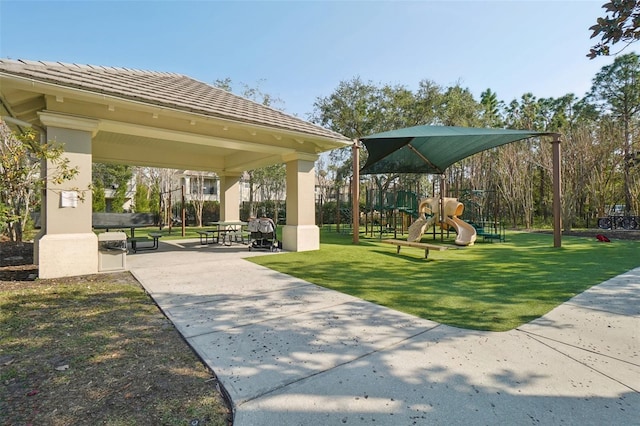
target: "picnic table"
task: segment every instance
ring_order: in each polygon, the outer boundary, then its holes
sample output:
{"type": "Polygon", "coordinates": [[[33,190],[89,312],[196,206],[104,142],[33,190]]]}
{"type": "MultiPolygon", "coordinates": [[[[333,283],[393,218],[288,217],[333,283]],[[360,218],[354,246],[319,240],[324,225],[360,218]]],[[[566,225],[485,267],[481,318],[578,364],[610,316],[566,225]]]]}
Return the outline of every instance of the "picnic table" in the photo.
{"type": "MultiPolygon", "coordinates": [[[[248,243],[248,231],[245,230],[248,225],[248,222],[238,221],[218,221],[216,222],[209,222],[204,225],[217,227],[216,229],[208,231],[203,231],[211,235],[212,239],[215,237],[215,242],[230,246],[234,242],[240,242],[243,244],[248,243]],[[247,238],[247,242],[245,243],[245,235],[247,238]]],[[[203,235],[199,234],[202,242],[203,235]]]]}
{"type": "Polygon", "coordinates": [[[92,225],[94,229],[105,229],[108,233],[111,229],[124,230],[129,229],[129,238],[135,238],[135,229],[154,226],[155,222],[155,218],[153,214],[149,213],[116,213],[94,212],[92,215],[92,225]]]}
{"type": "Polygon", "coordinates": [[[126,240],[131,243],[131,247],[133,252],[135,253],[142,250],[154,250],[158,249],[159,245],[159,240],[162,236],[162,233],[158,232],[149,232],[147,237],[131,237],[126,240]],[[148,246],[138,246],[138,243],[145,242],[149,242],[147,241],[152,241],[152,245],[148,246]]]}
{"type": "Polygon", "coordinates": [[[93,229],[99,229],[104,230],[107,232],[114,229],[117,230],[124,230],[129,229],[129,238],[135,238],[135,229],[148,227],[148,225],[93,225],[93,229]]]}
{"type": "Polygon", "coordinates": [[[135,237],[135,230],[138,228],[144,228],[154,226],[155,219],[153,214],[147,213],[114,213],[94,212],[92,216],[92,225],[94,229],[100,229],[108,232],[111,230],[129,230],[127,238],[127,242],[131,244],[131,248],[134,253],[141,250],[154,250],[158,248],[159,244],[159,239],[163,235],[159,232],[151,232],[143,237],[135,237]],[[152,242],[149,246],[140,246],[139,243],[152,242]]]}

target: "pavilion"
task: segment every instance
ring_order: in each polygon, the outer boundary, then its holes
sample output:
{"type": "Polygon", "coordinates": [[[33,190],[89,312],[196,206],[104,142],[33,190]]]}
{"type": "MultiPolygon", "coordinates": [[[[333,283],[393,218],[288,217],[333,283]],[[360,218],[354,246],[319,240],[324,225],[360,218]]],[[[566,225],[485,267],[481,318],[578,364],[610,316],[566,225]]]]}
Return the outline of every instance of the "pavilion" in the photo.
{"type": "MultiPolygon", "coordinates": [[[[212,171],[220,177],[220,220],[239,221],[239,178],[244,171],[279,163],[286,164],[286,224],[283,228],[283,248],[290,251],[318,250],[319,246],[319,230],[315,223],[315,162],[321,152],[349,145],[351,141],[342,135],[180,74],[98,66],[19,60],[0,59],[0,117],[18,131],[28,127],[38,130],[42,141],[56,141],[64,144],[65,155],[80,172],[75,178],[60,185],[47,184],[42,200],[41,231],[35,240],[34,257],[39,267],[39,277],[46,278],[90,274],[98,272],[98,239],[92,230],[91,175],[92,162],[212,171]],[[63,202],[75,191],[83,191],[83,201],[72,203],[63,202]]],[[[55,166],[47,164],[44,171],[55,166]]]]}

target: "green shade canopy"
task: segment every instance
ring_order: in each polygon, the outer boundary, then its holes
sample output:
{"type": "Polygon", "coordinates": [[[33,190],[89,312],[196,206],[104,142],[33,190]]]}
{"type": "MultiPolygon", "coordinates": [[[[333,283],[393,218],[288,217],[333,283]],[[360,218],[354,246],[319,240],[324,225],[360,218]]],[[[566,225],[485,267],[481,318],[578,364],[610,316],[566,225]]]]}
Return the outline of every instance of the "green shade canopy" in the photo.
{"type": "Polygon", "coordinates": [[[473,128],[442,126],[417,126],[377,134],[361,138],[369,154],[367,161],[361,171],[364,174],[393,173],[420,173],[441,174],[451,165],[473,154],[505,144],[536,136],[554,135],[552,133],[490,128],[473,128]]]}

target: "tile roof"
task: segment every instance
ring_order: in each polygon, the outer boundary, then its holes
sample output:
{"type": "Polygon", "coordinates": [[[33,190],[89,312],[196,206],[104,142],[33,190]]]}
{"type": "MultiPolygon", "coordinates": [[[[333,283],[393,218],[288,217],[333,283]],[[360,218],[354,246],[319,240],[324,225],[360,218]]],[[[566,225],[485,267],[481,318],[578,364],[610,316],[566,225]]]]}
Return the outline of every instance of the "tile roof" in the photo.
{"type": "Polygon", "coordinates": [[[244,98],[181,74],[138,70],[125,68],[71,64],[56,62],[0,59],[0,72],[66,87],[75,88],[134,101],[202,114],[208,116],[309,134],[315,136],[347,141],[346,137],[337,133],[244,98]]]}

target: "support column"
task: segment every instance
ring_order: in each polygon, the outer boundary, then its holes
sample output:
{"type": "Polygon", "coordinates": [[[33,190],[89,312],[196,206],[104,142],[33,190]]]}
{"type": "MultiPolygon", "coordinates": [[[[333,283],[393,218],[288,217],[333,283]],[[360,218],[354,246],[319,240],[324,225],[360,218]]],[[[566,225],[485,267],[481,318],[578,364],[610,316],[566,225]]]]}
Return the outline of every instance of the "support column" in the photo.
{"type": "Polygon", "coordinates": [[[239,183],[240,179],[240,175],[227,175],[225,176],[220,176],[220,221],[240,221],[240,188],[239,183]]]}
{"type": "Polygon", "coordinates": [[[184,176],[184,179],[185,195],[191,195],[191,191],[190,176],[184,176]]]}
{"type": "Polygon", "coordinates": [[[561,162],[560,139],[560,134],[555,134],[552,143],[553,182],[553,216],[554,238],[554,247],[558,248],[561,247],[562,229],[561,189],[561,162]]]}
{"type": "MultiPolygon", "coordinates": [[[[64,148],[63,156],[69,160],[69,166],[78,169],[78,173],[74,179],[57,184],[53,182],[46,182],[42,200],[41,215],[41,230],[35,240],[34,249],[34,260],[39,265],[39,278],[51,278],[91,274],[98,273],[98,240],[92,229],[92,194],[90,187],[92,180],[92,138],[98,127],[98,121],[43,112],[39,114],[41,121],[46,127],[46,141],[62,144],[64,148]]],[[[57,166],[48,161],[43,166],[43,175],[53,175],[57,166]]]]}
{"type": "Polygon", "coordinates": [[[353,231],[353,244],[359,244],[360,211],[359,208],[360,195],[359,186],[360,182],[359,163],[359,141],[355,138],[352,146],[353,166],[352,193],[352,209],[353,231]]]}
{"type": "Polygon", "coordinates": [[[318,250],[320,246],[320,238],[319,229],[315,223],[315,162],[318,157],[312,154],[295,153],[284,158],[286,166],[286,185],[287,189],[286,208],[287,213],[286,220],[282,235],[283,243],[283,249],[290,251],[305,251],[318,250]]]}

